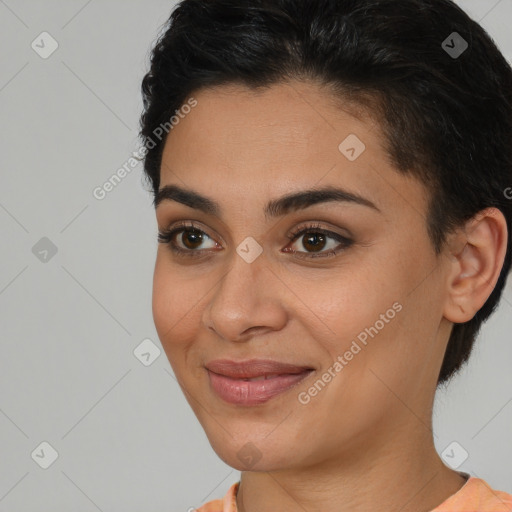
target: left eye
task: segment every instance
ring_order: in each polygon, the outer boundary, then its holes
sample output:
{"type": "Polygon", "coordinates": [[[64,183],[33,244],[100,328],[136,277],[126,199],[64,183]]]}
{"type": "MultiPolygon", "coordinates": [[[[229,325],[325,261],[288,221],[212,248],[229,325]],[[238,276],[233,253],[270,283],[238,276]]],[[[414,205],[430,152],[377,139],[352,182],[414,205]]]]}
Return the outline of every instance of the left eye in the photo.
{"type": "Polygon", "coordinates": [[[315,226],[310,226],[292,234],[288,237],[293,241],[298,240],[294,243],[299,243],[307,251],[299,251],[295,249],[289,250],[285,250],[285,252],[296,252],[308,255],[305,257],[317,257],[334,256],[340,249],[344,249],[350,246],[353,241],[337,233],[326,230],[315,226]],[[327,242],[330,238],[331,242],[327,242]],[[303,241],[300,243],[300,238],[303,241]]]}

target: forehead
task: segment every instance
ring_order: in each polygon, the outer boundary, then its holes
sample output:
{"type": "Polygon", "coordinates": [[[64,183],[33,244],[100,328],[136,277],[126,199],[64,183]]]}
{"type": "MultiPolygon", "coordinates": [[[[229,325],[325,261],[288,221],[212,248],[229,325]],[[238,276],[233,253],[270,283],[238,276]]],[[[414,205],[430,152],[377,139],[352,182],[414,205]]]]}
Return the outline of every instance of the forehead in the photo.
{"type": "Polygon", "coordinates": [[[165,149],[171,150],[177,156],[181,155],[180,148],[186,150],[188,146],[183,146],[183,138],[202,151],[189,152],[187,157],[199,159],[206,153],[228,163],[238,163],[238,168],[252,167],[259,161],[269,164],[272,159],[278,166],[284,161],[308,162],[318,160],[328,155],[336,159],[340,156],[338,144],[353,131],[369,145],[381,145],[379,127],[367,117],[361,120],[361,108],[357,119],[353,114],[356,110],[355,104],[341,102],[325,89],[309,82],[287,82],[256,90],[233,84],[201,90],[194,94],[197,105],[170,133],[165,149]],[[181,132],[180,140],[172,141],[177,131],[181,132]],[[335,108],[335,100],[340,107],[335,108]]]}
{"type": "Polygon", "coordinates": [[[271,198],[312,187],[341,186],[357,194],[366,196],[381,209],[411,206],[411,201],[416,203],[415,209],[421,213],[426,206],[424,186],[415,179],[403,175],[394,169],[385,150],[385,138],[378,123],[354,102],[344,102],[323,87],[303,82],[287,82],[257,90],[249,89],[241,85],[232,85],[200,90],[193,94],[198,104],[175,125],[168,135],[162,156],[161,187],[171,183],[193,189],[203,195],[215,197],[220,203],[235,203],[252,198],[258,202],[264,196],[266,201],[271,198]]]}

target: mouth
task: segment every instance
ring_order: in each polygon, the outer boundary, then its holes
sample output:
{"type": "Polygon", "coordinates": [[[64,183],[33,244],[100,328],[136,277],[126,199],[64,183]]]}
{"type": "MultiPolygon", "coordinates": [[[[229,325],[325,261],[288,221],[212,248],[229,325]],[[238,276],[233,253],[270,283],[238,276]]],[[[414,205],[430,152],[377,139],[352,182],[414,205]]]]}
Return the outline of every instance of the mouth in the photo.
{"type": "Polygon", "coordinates": [[[215,360],[206,365],[212,390],[224,401],[231,404],[249,406],[262,404],[293,387],[313,373],[315,369],[310,366],[297,365],[262,359],[245,361],[215,360]]]}

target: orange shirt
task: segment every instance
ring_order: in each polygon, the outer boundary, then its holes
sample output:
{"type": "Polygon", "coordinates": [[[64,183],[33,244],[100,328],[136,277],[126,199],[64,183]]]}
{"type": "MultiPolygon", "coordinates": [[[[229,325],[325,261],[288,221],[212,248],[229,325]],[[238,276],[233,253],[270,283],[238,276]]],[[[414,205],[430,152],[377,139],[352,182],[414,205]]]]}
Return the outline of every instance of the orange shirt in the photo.
{"type": "MultiPolygon", "coordinates": [[[[512,512],[512,495],[502,491],[494,490],[482,479],[470,476],[461,489],[447,499],[433,510],[430,512],[512,512]]],[[[237,512],[236,498],[239,482],[235,482],[230,488],[223,499],[219,499],[208,502],[199,508],[196,512],[237,512]]]]}

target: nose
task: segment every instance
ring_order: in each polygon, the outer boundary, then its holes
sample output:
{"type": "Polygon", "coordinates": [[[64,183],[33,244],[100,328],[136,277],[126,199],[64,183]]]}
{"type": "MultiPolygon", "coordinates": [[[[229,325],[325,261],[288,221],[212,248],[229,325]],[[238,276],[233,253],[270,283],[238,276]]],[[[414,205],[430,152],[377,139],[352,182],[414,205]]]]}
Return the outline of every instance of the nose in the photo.
{"type": "Polygon", "coordinates": [[[253,263],[248,263],[235,252],[232,266],[219,282],[203,312],[202,320],[204,325],[223,339],[238,342],[247,341],[255,335],[282,329],[286,324],[288,316],[285,304],[285,285],[275,277],[263,252],[253,263]]]}

